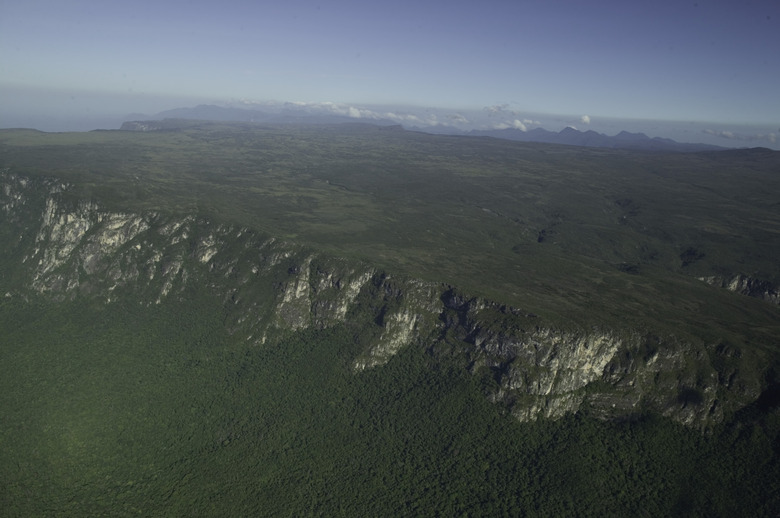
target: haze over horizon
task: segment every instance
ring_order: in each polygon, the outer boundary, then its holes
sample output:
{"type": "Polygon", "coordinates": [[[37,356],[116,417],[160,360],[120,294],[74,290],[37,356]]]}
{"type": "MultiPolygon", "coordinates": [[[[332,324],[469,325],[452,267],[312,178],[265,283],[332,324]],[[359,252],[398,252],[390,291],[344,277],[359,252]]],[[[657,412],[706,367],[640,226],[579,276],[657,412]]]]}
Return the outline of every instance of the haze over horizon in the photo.
{"type": "Polygon", "coordinates": [[[87,129],[111,126],[130,113],[153,114],[162,110],[203,103],[263,108],[283,104],[370,120],[375,116],[393,114],[406,126],[452,125],[460,128],[539,127],[555,131],[570,126],[614,134],[621,130],[642,131],[649,135],[730,146],[764,146],[778,149],[780,106],[776,90],[780,80],[780,6],[775,2],[587,2],[574,1],[377,3],[300,1],[271,6],[232,0],[218,4],[195,1],[117,3],[113,2],[32,0],[23,2],[0,1],[0,127],[26,126],[44,130],[87,129]]]}

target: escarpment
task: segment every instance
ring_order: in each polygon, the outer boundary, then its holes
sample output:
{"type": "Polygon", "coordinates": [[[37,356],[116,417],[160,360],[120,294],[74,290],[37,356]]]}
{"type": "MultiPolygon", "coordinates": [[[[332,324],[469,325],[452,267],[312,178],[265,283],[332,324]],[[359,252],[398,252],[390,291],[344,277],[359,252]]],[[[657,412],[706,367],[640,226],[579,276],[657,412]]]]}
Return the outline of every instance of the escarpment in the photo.
{"type": "Polygon", "coordinates": [[[780,305],[780,286],[775,285],[768,281],[754,278],[743,274],[737,274],[729,277],[723,276],[712,276],[700,277],[700,279],[708,284],[729,290],[738,293],[756,298],[776,305],[780,305]]]}
{"type": "MultiPolygon", "coordinates": [[[[158,212],[134,213],[105,210],[99,200],[81,200],[71,196],[68,185],[55,179],[28,178],[5,171],[0,178],[0,222],[5,271],[2,278],[3,296],[9,300],[39,297],[56,300],[87,298],[111,303],[129,297],[151,306],[169,302],[187,304],[187,286],[200,285],[223,302],[227,330],[257,347],[285,333],[308,328],[324,328],[343,323],[374,328],[371,341],[351,363],[356,375],[367,369],[380,368],[404,347],[424,347],[435,361],[453,361],[478,379],[487,398],[521,420],[556,418],[581,410],[603,419],[629,419],[651,411],[700,429],[721,422],[725,416],[758,399],[767,384],[772,363],[759,353],[722,341],[655,333],[654,329],[553,324],[533,314],[533,308],[516,308],[462,292],[455,286],[394,275],[364,262],[331,256],[295,243],[193,213],[179,214],[158,212]]],[[[729,289],[759,289],[743,278],[728,282],[729,289]]],[[[776,291],[767,288],[765,298],[777,297],[776,291]]],[[[725,281],[707,280],[711,284],[724,285],[725,281]]]]}

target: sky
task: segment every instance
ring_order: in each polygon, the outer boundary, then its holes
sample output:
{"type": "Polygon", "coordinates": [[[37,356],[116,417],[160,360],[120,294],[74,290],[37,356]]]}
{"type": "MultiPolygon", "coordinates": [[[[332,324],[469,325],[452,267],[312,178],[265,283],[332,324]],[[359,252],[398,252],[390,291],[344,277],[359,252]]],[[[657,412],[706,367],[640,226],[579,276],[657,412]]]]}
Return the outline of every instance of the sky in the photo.
{"type": "Polygon", "coordinates": [[[317,105],[406,107],[408,111],[436,108],[469,119],[468,114],[494,110],[491,123],[526,127],[544,113],[594,128],[597,122],[618,119],[696,123],[701,138],[752,138],[754,142],[776,143],[780,130],[780,8],[778,0],[689,1],[685,0],[511,0],[315,1],[171,0],[0,0],[0,127],[26,120],[44,127],[48,118],[97,120],[131,112],[150,113],[196,103],[303,103],[317,105]]]}

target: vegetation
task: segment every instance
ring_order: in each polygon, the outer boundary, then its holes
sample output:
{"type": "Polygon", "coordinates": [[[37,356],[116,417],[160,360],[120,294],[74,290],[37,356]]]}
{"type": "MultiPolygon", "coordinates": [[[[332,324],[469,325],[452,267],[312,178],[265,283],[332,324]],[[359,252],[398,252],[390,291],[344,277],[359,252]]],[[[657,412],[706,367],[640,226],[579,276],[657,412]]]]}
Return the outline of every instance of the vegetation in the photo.
{"type": "Polygon", "coordinates": [[[56,176],[76,185],[82,198],[97,198],[110,209],[199,212],[347,257],[362,258],[391,271],[459,286],[468,292],[554,316],[591,323],[593,317],[625,320],[627,305],[646,308],[661,322],[692,301],[684,301],[691,276],[744,273],[779,285],[780,221],[775,193],[780,191],[780,154],[761,149],[691,154],[660,154],[512,142],[496,139],[430,135],[365,125],[271,126],[185,122],[150,132],[103,131],[75,134],[46,134],[13,130],[0,131],[0,165],[18,173],[56,176]],[[658,282],[665,283],[660,305],[654,292],[658,282]]]}
{"type": "Polygon", "coordinates": [[[758,408],[706,436],[657,417],[619,423],[602,423],[583,414],[554,422],[519,423],[486,401],[473,378],[461,369],[431,359],[422,349],[406,349],[382,368],[355,374],[349,363],[360,346],[348,324],[325,331],[304,331],[263,348],[236,342],[223,330],[220,307],[205,294],[192,292],[199,305],[97,305],[84,300],[55,304],[44,302],[2,306],[0,346],[0,406],[3,410],[0,445],[0,502],[5,516],[237,516],[357,516],[376,515],[477,516],[644,515],[771,516],[778,507],[777,415],[758,408]]]}
{"type": "MultiPolygon", "coordinates": [[[[201,282],[188,283],[186,293],[158,304],[131,290],[110,304],[84,296],[58,302],[27,290],[19,243],[35,243],[34,229],[21,234],[0,215],[0,291],[0,349],[0,514],[11,516],[460,516],[776,516],[780,509],[780,415],[777,408],[778,373],[772,370],[739,373],[760,380],[765,395],[704,434],[653,414],[615,423],[598,420],[585,408],[560,420],[522,423],[485,398],[485,377],[473,376],[445,351],[465,346],[448,333],[437,348],[407,347],[382,367],[355,372],[352,362],[382,330],[371,311],[356,305],[346,322],[324,330],[308,329],[275,336],[261,346],[230,333],[231,309],[201,282]]],[[[322,250],[345,260],[357,259],[394,274],[448,283],[467,293],[523,309],[510,314],[489,306],[483,312],[485,330],[534,325],[538,318],[551,325],[646,331],[756,353],[777,366],[780,314],[776,306],[704,284],[695,277],[743,275],[780,285],[780,204],[780,153],[759,149],[697,154],[659,154],[508,142],[494,139],[435,136],[363,125],[274,127],[167,121],[159,131],[54,134],[17,130],[0,130],[0,169],[33,177],[53,177],[72,185],[72,203],[95,200],[108,210],[202,216],[322,250]]],[[[236,242],[229,251],[240,258],[242,245],[236,242]]]]}

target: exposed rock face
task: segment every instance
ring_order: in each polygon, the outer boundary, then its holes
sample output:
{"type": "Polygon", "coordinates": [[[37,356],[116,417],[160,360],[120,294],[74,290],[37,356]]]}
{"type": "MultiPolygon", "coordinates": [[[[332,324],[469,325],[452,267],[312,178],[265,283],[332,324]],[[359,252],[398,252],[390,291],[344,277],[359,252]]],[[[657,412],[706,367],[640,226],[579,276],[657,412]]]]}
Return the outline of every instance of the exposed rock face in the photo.
{"type": "Polygon", "coordinates": [[[701,277],[699,279],[711,285],[728,289],[731,291],[760,299],[773,304],[780,305],[780,286],[776,286],[769,282],[757,279],[742,274],[738,274],[730,277],[717,276],[701,277]]]}
{"type": "Polygon", "coordinates": [[[504,403],[519,420],[530,420],[540,417],[555,418],[585,408],[593,414],[605,419],[631,418],[649,410],[659,413],[691,426],[700,426],[722,420],[724,412],[756,397],[762,390],[757,380],[740,380],[739,385],[724,386],[721,379],[725,376],[713,366],[733,354],[701,344],[684,343],[672,336],[662,338],[629,330],[562,330],[540,326],[533,315],[478,299],[467,299],[451,289],[442,296],[446,308],[443,317],[448,328],[459,334],[459,338],[472,346],[462,354],[467,357],[471,372],[490,381],[487,395],[492,401],[504,403]]]}
{"type": "MultiPolygon", "coordinates": [[[[205,286],[225,303],[228,330],[258,346],[275,335],[309,327],[323,328],[347,321],[359,309],[372,325],[381,326],[376,338],[352,364],[357,371],[381,366],[406,346],[424,346],[435,358],[450,357],[481,379],[487,397],[523,420],[558,417],[584,408],[604,419],[627,418],[651,409],[691,426],[704,427],[721,420],[724,414],[756,399],[762,390],[758,380],[739,378],[740,351],[728,346],[685,343],[672,336],[661,337],[628,329],[561,329],[547,326],[533,314],[461,294],[453,287],[407,279],[395,279],[364,264],[329,257],[241,228],[218,224],[196,216],[177,217],[155,213],[133,214],[105,211],[95,202],[66,201],[67,186],[53,180],[32,180],[5,172],[0,175],[0,224],[8,241],[5,254],[19,258],[15,284],[4,278],[8,297],[36,294],[57,299],[92,297],[111,302],[130,295],[146,304],[185,300],[188,285],[205,286]]],[[[739,279],[734,286],[754,287],[749,280],[739,279]]]]}
{"type": "MultiPolygon", "coordinates": [[[[439,327],[438,318],[441,312],[440,286],[416,281],[409,280],[404,283],[402,288],[396,290],[394,298],[396,303],[383,306],[382,323],[384,329],[377,343],[372,346],[366,353],[355,361],[355,367],[360,370],[384,364],[403,347],[419,341],[425,338],[439,327]]],[[[382,283],[385,292],[393,293],[393,287],[388,279],[384,279],[382,283]]]]}

